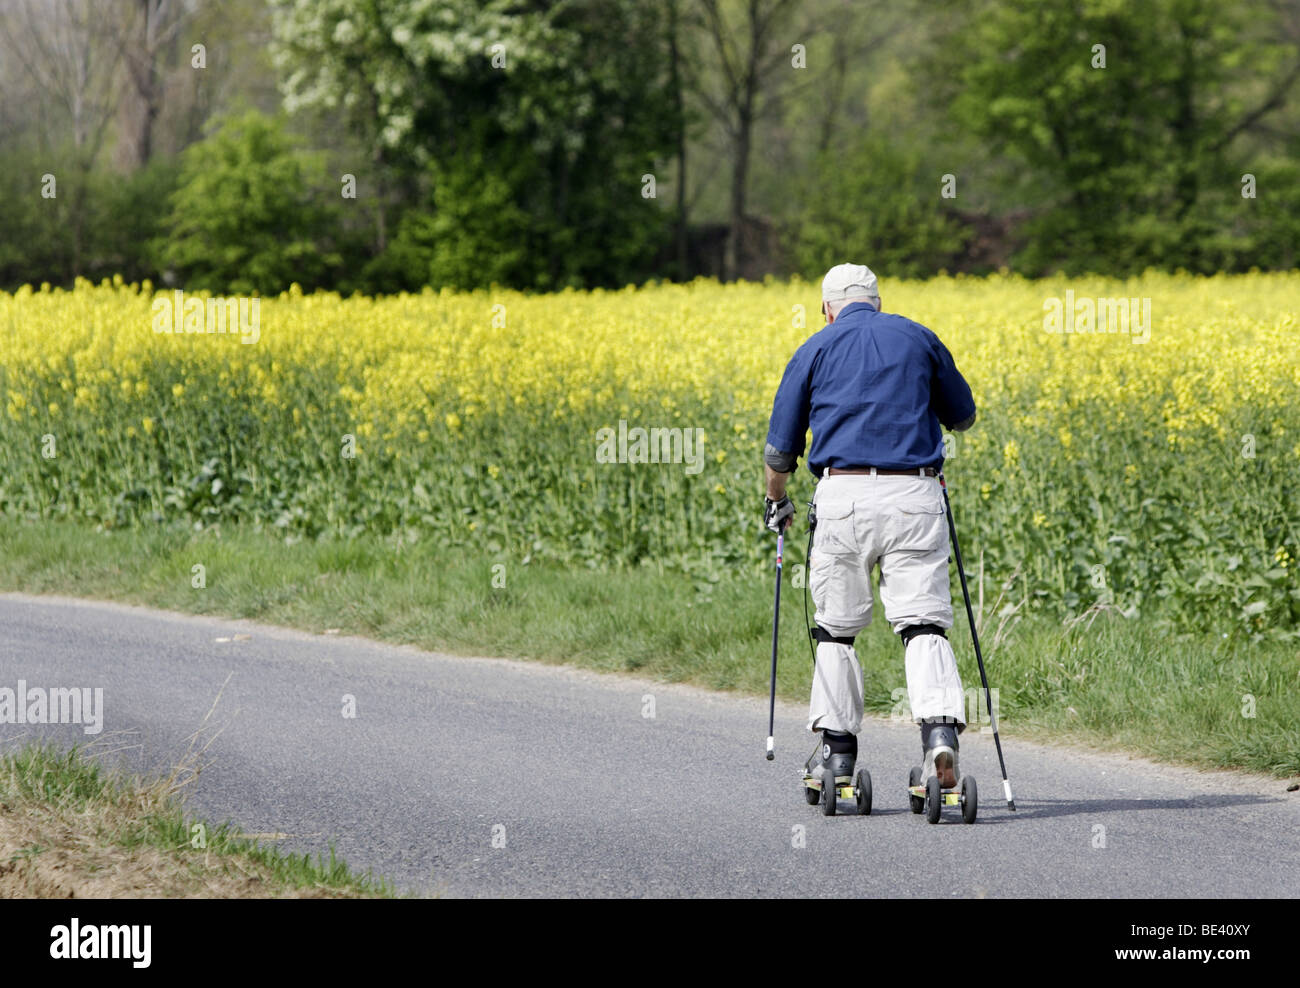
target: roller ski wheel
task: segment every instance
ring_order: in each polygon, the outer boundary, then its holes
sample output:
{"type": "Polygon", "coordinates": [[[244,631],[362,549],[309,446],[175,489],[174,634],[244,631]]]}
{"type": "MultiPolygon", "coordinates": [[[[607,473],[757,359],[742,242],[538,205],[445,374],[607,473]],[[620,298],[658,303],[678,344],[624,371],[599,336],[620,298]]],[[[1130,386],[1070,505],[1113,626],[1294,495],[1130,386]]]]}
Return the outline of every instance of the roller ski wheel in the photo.
{"type": "Polygon", "coordinates": [[[931,776],[926,781],[925,787],[926,793],[924,803],[927,822],[931,824],[938,824],[944,799],[938,776],[931,776]]]}
{"type": "Polygon", "coordinates": [[[853,800],[857,815],[866,815],[870,813],[872,796],[870,774],[865,770],[859,770],[855,776],[841,775],[833,775],[831,768],[825,768],[822,781],[823,815],[833,816],[838,814],[838,803],[840,799],[853,800]]]}
{"type": "Polygon", "coordinates": [[[869,815],[871,811],[872,799],[872,784],[869,772],[864,769],[858,771],[854,783],[855,799],[858,815],[869,815]]]}
{"type": "Polygon", "coordinates": [[[958,764],[958,743],[959,725],[952,721],[924,721],[921,726],[923,757],[922,767],[914,770],[908,781],[924,779],[923,783],[912,782],[909,788],[911,795],[922,799],[924,812],[929,823],[934,824],[939,821],[943,806],[964,806],[964,790],[961,786],[962,777],[958,764]],[[951,787],[944,787],[944,780],[951,780],[951,787]]]}
{"type": "Polygon", "coordinates": [[[978,804],[978,798],[974,776],[961,775],[958,787],[950,789],[942,788],[938,776],[930,775],[922,785],[919,781],[924,769],[914,766],[909,773],[909,805],[914,814],[925,813],[929,823],[938,823],[943,806],[960,806],[964,823],[975,823],[978,804]]]}
{"type": "Polygon", "coordinates": [[[831,769],[826,767],[823,774],[823,792],[824,800],[822,806],[824,816],[833,816],[837,814],[838,792],[837,781],[831,769]]]}
{"type": "Polygon", "coordinates": [[[808,806],[821,803],[823,815],[832,817],[838,813],[838,799],[853,800],[858,813],[864,815],[870,811],[871,799],[871,785],[869,773],[863,768],[854,775],[854,755],[839,753],[827,755],[819,744],[805,764],[803,775],[804,796],[808,806]]]}
{"type": "Polygon", "coordinates": [[[925,796],[917,794],[916,789],[924,789],[921,785],[921,776],[922,770],[921,766],[913,766],[909,773],[908,784],[910,809],[913,814],[921,814],[925,808],[925,796]]]}
{"type": "Polygon", "coordinates": [[[976,820],[978,809],[978,796],[975,777],[966,775],[961,777],[960,790],[960,797],[963,821],[967,824],[973,824],[976,820]]]}

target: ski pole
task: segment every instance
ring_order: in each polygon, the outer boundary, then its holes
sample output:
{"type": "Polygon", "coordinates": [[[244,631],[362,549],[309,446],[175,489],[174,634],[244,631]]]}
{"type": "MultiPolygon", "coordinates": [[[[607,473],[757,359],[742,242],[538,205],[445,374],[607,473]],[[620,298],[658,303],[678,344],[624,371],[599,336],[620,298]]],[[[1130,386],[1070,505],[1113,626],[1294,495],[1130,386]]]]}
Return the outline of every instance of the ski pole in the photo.
{"type": "Polygon", "coordinates": [[[784,530],[778,533],[776,563],[775,599],[773,620],[769,720],[769,733],[766,743],[766,760],[774,760],[774,721],[777,663],[779,613],[783,558],[784,530]]]}
{"type": "Polygon", "coordinates": [[[975,653],[985,694],[993,731],[994,739],[1002,774],[1005,796],[1010,812],[1016,809],[1006,768],[986,672],[978,639],[977,631],[953,517],[944,477],[941,473],[939,478],[943,494],[948,525],[954,556],[958,571],[975,653]]]}

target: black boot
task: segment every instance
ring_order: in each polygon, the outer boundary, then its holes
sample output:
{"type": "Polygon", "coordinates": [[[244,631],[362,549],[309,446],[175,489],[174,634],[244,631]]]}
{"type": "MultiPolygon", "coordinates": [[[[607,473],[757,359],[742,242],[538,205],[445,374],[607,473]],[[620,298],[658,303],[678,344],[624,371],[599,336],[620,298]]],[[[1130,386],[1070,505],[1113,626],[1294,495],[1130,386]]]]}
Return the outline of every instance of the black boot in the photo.
{"type": "Polygon", "coordinates": [[[852,780],[857,754],[857,735],[824,730],[821,750],[822,760],[833,772],[836,780],[852,780]]]}
{"type": "Polygon", "coordinates": [[[852,734],[823,730],[821,742],[805,764],[805,773],[815,778],[820,778],[825,767],[829,764],[834,770],[836,778],[851,777],[855,766],[857,753],[857,736],[852,734]]]}

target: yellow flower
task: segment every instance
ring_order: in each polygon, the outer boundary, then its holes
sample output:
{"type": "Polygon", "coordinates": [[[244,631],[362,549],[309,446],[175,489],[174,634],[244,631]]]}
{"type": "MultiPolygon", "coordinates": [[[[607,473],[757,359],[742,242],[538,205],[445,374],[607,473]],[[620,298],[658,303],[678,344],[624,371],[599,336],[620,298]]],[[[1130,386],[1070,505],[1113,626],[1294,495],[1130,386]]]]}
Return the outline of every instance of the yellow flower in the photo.
{"type": "Polygon", "coordinates": [[[149,417],[142,418],[142,426],[145,433],[151,435],[154,429],[154,420],[149,417]]]}
{"type": "MultiPolygon", "coordinates": [[[[720,499],[720,519],[746,498],[741,476],[753,478],[782,368],[816,326],[795,326],[785,314],[796,304],[815,312],[817,287],[799,282],[660,284],[629,290],[528,294],[494,288],[490,298],[509,309],[508,323],[483,318],[485,294],[442,290],[373,298],[293,291],[261,299],[262,315],[276,329],[252,348],[228,337],[153,334],[149,315],[156,288],[112,280],[107,287],[81,278],[71,291],[47,286],[0,293],[1,420],[34,427],[40,419],[83,437],[86,461],[107,463],[105,488],[123,479],[115,447],[129,435],[161,435],[154,396],[164,396],[169,433],[180,436],[247,416],[257,429],[233,433],[239,455],[259,455],[272,483],[308,425],[353,432],[395,458],[431,461],[443,452],[428,445],[448,440],[456,455],[498,468],[507,511],[530,494],[497,439],[561,462],[599,427],[700,429],[718,470],[714,486],[685,487],[720,499]]],[[[1080,473],[1073,429],[1097,459],[1088,468],[1120,491],[1104,489],[1097,497],[1109,517],[1142,481],[1158,499],[1168,492],[1167,469],[1175,460],[1225,491],[1239,480],[1220,468],[1225,459],[1276,491],[1278,468],[1300,460],[1299,271],[1202,278],[1151,273],[1125,281],[1090,276],[1069,280],[1077,298],[1149,296],[1160,301],[1150,343],[1135,347],[1123,333],[1045,335],[1041,315],[1044,296],[1063,296],[1065,280],[1032,281],[1007,273],[981,278],[938,278],[895,285],[891,307],[937,329],[962,367],[981,407],[981,426],[959,438],[950,473],[985,505],[986,539],[1008,559],[1022,534],[989,514],[992,488],[1034,531],[1087,515],[1076,502],[1062,515],[1016,481],[1030,463],[1048,480],[1073,484],[1080,473]]],[[[587,462],[579,467],[556,497],[604,496],[613,472],[586,473],[587,462]]],[[[649,470],[618,475],[637,479],[636,498],[661,497],[649,470]]],[[[0,446],[0,469],[23,471],[25,461],[0,446]]],[[[663,469],[652,476],[677,486],[684,474],[663,469]]],[[[1241,531],[1224,533],[1249,540],[1248,519],[1236,516],[1241,531]]]]}

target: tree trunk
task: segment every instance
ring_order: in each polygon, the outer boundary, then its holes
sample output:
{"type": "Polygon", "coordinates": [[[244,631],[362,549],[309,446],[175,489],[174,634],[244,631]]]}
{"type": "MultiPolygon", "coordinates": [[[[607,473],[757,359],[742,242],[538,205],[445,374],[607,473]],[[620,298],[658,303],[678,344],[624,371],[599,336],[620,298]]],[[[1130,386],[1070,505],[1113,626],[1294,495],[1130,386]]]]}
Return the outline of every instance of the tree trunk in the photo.
{"type": "Polygon", "coordinates": [[[747,106],[741,113],[735,141],[730,202],[729,228],[724,261],[724,280],[735,280],[738,276],[741,259],[741,242],[745,214],[747,179],[752,135],[752,122],[747,106]]]}
{"type": "Polygon", "coordinates": [[[675,249],[678,280],[685,281],[689,276],[686,191],[687,167],[686,122],[682,80],[679,67],[679,0],[671,0],[669,8],[669,27],[670,77],[674,97],[676,117],[676,147],[677,171],[675,221],[675,249]]]}
{"type": "Polygon", "coordinates": [[[122,104],[120,118],[123,124],[117,157],[127,169],[135,170],[146,165],[153,154],[153,130],[161,109],[162,96],[157,63],[161,51],[165,25],[162,21],[169,11],[157,0],[136,0],[134,13],[117,36],[130,84],[122,104]]]}

